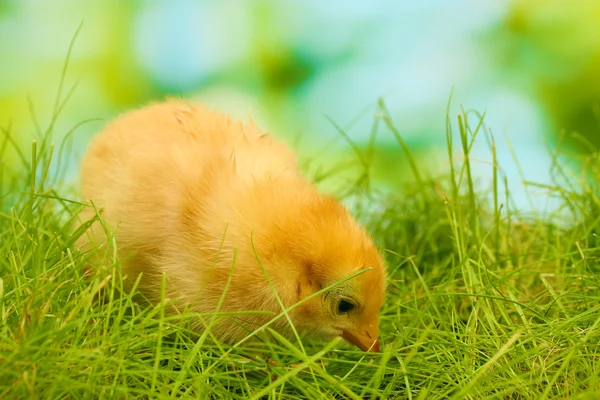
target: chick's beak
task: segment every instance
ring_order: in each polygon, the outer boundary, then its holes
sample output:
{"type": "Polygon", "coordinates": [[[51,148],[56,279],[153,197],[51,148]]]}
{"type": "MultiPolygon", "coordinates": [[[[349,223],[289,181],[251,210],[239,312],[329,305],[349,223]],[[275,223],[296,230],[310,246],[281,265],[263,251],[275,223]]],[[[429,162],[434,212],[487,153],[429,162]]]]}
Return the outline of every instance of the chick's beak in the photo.
{"type": "Polygon", "coordinates": [[[370,333],[369,330],[362,330],[353,331],[347,330],[343,331],[342,337],[349,342],[357,346],[363,351],[379,352],[380,349],[377,328],[373,329],[372,328],[370,333]]]}

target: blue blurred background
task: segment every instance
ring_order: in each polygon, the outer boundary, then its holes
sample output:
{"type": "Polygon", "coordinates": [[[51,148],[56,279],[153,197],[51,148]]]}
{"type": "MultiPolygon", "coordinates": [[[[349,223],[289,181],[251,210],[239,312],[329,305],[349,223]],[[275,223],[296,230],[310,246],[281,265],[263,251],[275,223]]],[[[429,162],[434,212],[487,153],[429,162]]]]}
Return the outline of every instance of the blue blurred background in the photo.
{"type": "MultiPolygon", "coordinates": [[[[322,183],[328,190],[339,190],[360,172],[350,146],[328,119],[334,120],[358,146],[367,147],[374,126],[378,125],[373,180],[381,190],[400,190],[412,179],[405,156],[391,132],[377,119],[377,101],[382,96],[396,125],[423,169],[433,174],[448,170],[445,129],[447,103],[454,86],[450,115],[453,125],[462,107],[487,113],[485,123],[497,139],[499,163],[511,183],[515,203],[522,208],[532,207],[520,183],[522,178],[510,152],[513,146],[525,179],[548,184],[551,161],[548,151],[561,142],[562,148],[576,152],[590,152],[600,141],[598,126],[600,119],[600,0],[514,0],[314,1],[155,0],[151,1],[77,0],[0,0],[0,127],[10,131],[27,150],[35,131],[28,102],[29,97],[42,127],[49,123],[69,43],[82,20],[84,24],[75,42],[65,82],[65,93],[77,81],[77,86],[55,126],[55,141],[84,119],[102,118],[77,128],[68,180],[77,178],[77,162],[91,137],[110,119],[127,109],[177,94],[246,119],[249,111],[263,129],[297,146],[308,172],[324,179],[322,183]]],[[[476,173],[486,187],[491,170],[489,145],[482,135],[473,147],[476,173]]],[[[2,154],[5,175],[18,165],[15,150],[2,154]]],[[[536,206],[542,196],[533,192],[536,206]]]]}

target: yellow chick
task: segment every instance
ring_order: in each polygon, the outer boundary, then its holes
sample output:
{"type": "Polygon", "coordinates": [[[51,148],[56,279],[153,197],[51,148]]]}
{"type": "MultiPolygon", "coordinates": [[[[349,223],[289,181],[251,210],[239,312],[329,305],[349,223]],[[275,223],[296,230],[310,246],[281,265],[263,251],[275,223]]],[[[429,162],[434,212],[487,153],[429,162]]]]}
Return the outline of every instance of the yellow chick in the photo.
{"type": "MultiPolygon", "coordinates": [[[[307,337],[333,338],[339,335],[363,350],[379,351],[379,313],[384,297],[386,277],[384,262],[374,243],[343,206],[333,198],[321,194],[301,175],[293,151],[263,132],[252,122],[244,124],[198,105],[172,99],[124,114],[112,122],[92,141],[82,163],[82,195],[96,204],[110,229],[117,227],[115,236],[124,274],[133,283],[142,272],[139,290],[151,301],[160,301],[163,272],[166,277],[166,296],[173,304],[171,313],[186,307],[199,314],[255,310],[282,313],[281,303],[288,308],[326,287],[349,277],[363,269],[367,271],[294,308],[289,315],[297,331],[307,337]],[[229,279],[230,283],[219,310],[218,305],[229,279]]],[[[274,317],[255,313],[221,318],[210,330],[220,341],[234,343],[274,317]]],[[[103,228],[97,222],[80,244],[82,248],[107,241],[103,228]]],[[[270,326],[285,336],[293,335],[287,318],[280,318],[270,326]]],[[[199,317],[194,326],[201,332],[206,321],[199,317]]],[[[94,212],[89,206],[83,218],[91,218],[94,212]]]]}

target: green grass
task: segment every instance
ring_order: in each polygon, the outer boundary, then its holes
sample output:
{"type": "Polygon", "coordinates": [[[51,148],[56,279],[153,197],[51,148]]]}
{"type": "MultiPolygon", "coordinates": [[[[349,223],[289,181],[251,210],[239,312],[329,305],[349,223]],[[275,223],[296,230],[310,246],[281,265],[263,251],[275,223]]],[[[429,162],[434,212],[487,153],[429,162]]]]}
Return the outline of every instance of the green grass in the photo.
{"type": "MultiPolygon", "coordinates": [[[[92,280],[82,279],[82,264],[88,255],[78,253],[72,244],[81,233],[74,219],[82,206],[71,188],[61,187],[52,174],[51,128],[32,145],[30,158],[22,154],[22,176],[4,183],[11,186],[3,196],[0,218],[0,398],[165,398],[175,394],[195,398],[519,398],[595,398],[600,395],[600,213],[597,183],[600,179],[600,164],[597,153],[580,160],[580,173],[569,172],[557,163],[553,169],[557,177],[569,177],[570,187],[544,187],[563,199],[564,206],[554,214],[521,215],[510,207],[510,193],[501,192],[499,169],[490,167],[491,192],[478,192],[470,176],[470,161],[453,163],[444,179],[427,179],[412,161],[416,184],[400,195],[379,195],[367,186],[368,167],[351,191],[377,210],[359,213],[387,255],[391,280],[381,322],[382,354],[364,354],[340,343],[305,343],[303,348],[280,337],[259,346],[248,342],[233,347],[211,341],[209,335],[198,337],[188,330],[189,315],[166,318],[162,306],[144,307],[132,302],[131,295],[111,296],[101,304],[94,296],[103,289],[120,290],[119,267],[112,243],[105,249],[107,268],[92,280]]],[[[465,112],[458,119],[460,147],[467,155],[479,124],[472,131],[465,112]]],[[[394,128],[383,107],[379,116],[389,128],[394,128]]],[[[5,129],[4,152],[14,142],[5,129]]]]}
{"type": "MultiPolygon", "coordinates": [[[[348,193],[359,199],[355,209],[386,253],[391,281],[380,324],[383,347],[381,354],[365,354],[337,341],[298,344],[278,336],[261,344],[246,342],[232,346],[214,342],[208,334],[197,336],[188,329],[190,316],[164,317],[164,305],[142,306],[132,301],[132,294],[111,295],[121,290],[120,271],[113,240],[102,249],[107,267],[91,280],[82,278],[82,265],[88,255],[79,253],[72,244],[83,231],[75,221],[82,206],[73,188],[61,186],[69,139],[55,148],[51,143],[54,123],[39,133],[29,152],[19,153],[20,167],[9,169],[0,163],[0,277],[0,398],[167,398],[175,395],[189,398],[291,399],[391,398],[406,399],[509,399],[568,398],[592,399],[600,397],[600,176],[599,153],[564,160],[556,152],[552,173],[564,186],[536,186],[561,199],[563,206],[553,213],[521,214],[511,206],[510,194],[503,190],[501,168],[489,166],[491,189],[481,191],[471,177],[472,165],[468,155],[474,139],[489,140],[495,164],[495,145],[476,114],[464,112],[458,117],[454,136],[448,119],[448,158],[464,160],[450,164],[446,176],[430,178],[410,156],[410,150],[381,102],[377,119],[396,137],[414,177],[414,185],[398,195],[381,195],[369,186],[369,167],[374,156],[371,148],[363,150],[356,146],[358,164],[364,171],[348,193]],[[577,161],[578,169],[567,169],[568,160],[577,161]],[[107,294],[104,302],[96,301],[100,292],[107,294]]],[[[15,133],[5,126],[0,141],[0,158],[16,147],[15,133]]],[[[70,92],[63,99],[59,93],[53,122],[70,92]]]]}

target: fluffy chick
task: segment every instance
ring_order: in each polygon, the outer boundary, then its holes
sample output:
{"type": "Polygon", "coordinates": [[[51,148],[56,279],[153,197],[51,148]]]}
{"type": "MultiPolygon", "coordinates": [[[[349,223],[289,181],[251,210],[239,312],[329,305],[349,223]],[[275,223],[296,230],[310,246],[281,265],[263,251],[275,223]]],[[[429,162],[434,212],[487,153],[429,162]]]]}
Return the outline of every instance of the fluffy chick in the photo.
{"type": "MultiPolygon", "coordinates": [[[[333,198],[321,194],[300,174],[293,151],[263,132],[251,121],[245,125],[217,112],[179,100],[167,100],[124,114],[108,125],[92,142],[82,162],[82,195],[98,205],[110,230],[118,225],[115,236],[124,274],[133,282],[142,273],[139,289],[151,302],[160,300],[162,274],[166,274],[166,295],[173,303],[172,313],[187,307],[200,314],[215,312],[231,274],[231,281],[220,310],[226,312],[258,310],[279,314],[282,310],[272,286],[286,309],[314,293],[363,269],[369,270],[293,309],[289,314],[297,330],[305,336],[328,338],[340,336],[364,350],[379,351],[378,328],[379,313],[384,297],[386,275],[383,261],[373,242],[342,205],[333,198]]],[[[235,342],[271,319],[271,315],[252,314],[220,319],[210,331],[224,342],[235,342]]],[[[103,228],[96,222],[80,244],[82,249],[107,242],[103,228]]],[[[281,318],[271,327],[289,337],[292,332],[285,318],[281,318]]],[[[90,219],[94,213],[90,206],[84,213],[84,219],[90,219]]],[[[204,322],[200,317],[195,325],[202,331],[204,322]]]]}

